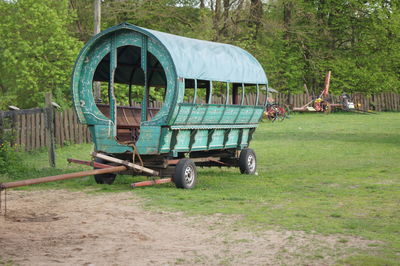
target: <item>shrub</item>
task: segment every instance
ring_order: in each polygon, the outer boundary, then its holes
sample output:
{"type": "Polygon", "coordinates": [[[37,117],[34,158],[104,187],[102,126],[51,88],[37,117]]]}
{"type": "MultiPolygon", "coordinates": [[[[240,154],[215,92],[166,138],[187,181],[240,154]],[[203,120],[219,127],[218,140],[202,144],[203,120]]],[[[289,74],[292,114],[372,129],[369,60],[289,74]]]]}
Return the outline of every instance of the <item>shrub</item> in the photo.
{"type": "Polygon", "coordinates": [[[18,172],[19,169],[20,171],[21,165],[21,159],[18,152],[17,152],[15,147],[12,147],[10,143],[8,142],[3,142],[0,146],[0,174],[12,174],[18,172]]]}
{"type": "Polygon", "coordinates": [[[3,118],[2,125],[2,130],[0,130],[0,174],[5,174],[12,175],[21,172],[24,167],[22,161],[20,154],[17,149],[19,148],[15,145],[12,145],[15,139],[15,134],[14,130],[10,126],[10,121],[3,118]]]}

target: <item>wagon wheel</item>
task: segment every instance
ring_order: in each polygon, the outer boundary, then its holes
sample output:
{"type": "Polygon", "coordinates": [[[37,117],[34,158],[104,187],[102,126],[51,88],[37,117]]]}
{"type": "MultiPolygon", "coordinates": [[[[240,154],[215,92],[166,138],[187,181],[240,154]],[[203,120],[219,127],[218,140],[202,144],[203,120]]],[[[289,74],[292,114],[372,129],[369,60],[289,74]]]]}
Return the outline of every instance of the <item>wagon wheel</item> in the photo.
{"type": "Polygon", "coordinates": [[[194,188],[196,184],[197,174],[196,167],[193,161],[189,159],[181,159],[176,166],[174,175],[173,176],[173,181],[175,184],[177,188],[190,189],[194,188]]]}
{"type": "Polygon", "coordinates": [[[256,161],[256,157],[255,153],[252,149],[246,148],[241,151],[239,159],[239,164],[240,172],[243,174],[247,174],[254,175],[256,172],[256,165],[257,167],[256,161]]]}
{"type": "MultiPolygon", "coordinates": [[[[102,174],[94,175],[95,180],[97,184],[106,184],[110,185],[115,181],[116,175],[117,174],[107,173],[106,174],[102,174]]],[[[95,158],[95,162],[105,164],[107,164],[107,161],[104,160],[99,158],[95,158]]],[[[95,167],[94,167],[94,169],[100,169],[95,167]]]]}

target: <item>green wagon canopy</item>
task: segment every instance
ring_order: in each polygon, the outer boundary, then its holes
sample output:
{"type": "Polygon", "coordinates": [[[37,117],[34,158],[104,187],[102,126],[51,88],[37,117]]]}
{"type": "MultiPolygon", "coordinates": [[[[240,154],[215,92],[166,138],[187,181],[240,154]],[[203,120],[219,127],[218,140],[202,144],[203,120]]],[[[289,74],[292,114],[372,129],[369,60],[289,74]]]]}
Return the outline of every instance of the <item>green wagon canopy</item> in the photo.
{"type": "Polygon", "coordinates": [[[261,99],[262,92],[260,85],[268,87],[267,77],[260,64],[250,53],[236,46],[188,38],[160,32],[135,26],[127,22],[105,30],[93,37],[82,49],[76,61],[71,82],[74,104],[80,122],[88,125],[97,150],[109,153],[122,153],[133,149],[125,143],[135,143],[140,154],[160,154],[213,149],[242,148],[247,147],[252,135],[261,117],[266,101],[261,99]],[[93,92],[93,80],[108,83],[108,105],[97,104],[93,92]],[[129,106],[119,106],[117,97],[114,90],[114,83],[128,84],[129,106]],[[158,108],[150,107],[150,93],[154,86],[164,93],[162,106],[158,108]],[[143,96],[140,107],[133,105],[131,99],[131,85],[143,85],[143,96]],[[225,83],[224,104],[214,102],[213,83],[222,87],[221,83],[225,83]],[[194,88],[191,103],[186,98],[186,92],[194,88]],[[246,93],[255,93],[250,101],[244,102],[246,93]],[[203,97],[196,103],[196,96],[203,97]]]}
{"type": "MultiPolygon", "coordinates": [[[[254,84],[266,84],[267,80],[266,76],[259,62],[250,54],[246,51],[236,46],[231,45],[183,37],[175,35],[139,27],[126,23],[114,27],[115,29],[126,28],[133,29],[159,41],[167,50],[173,62],[178,77],[188,79],[192,79],[254,84]]],[[[119,68],[115,74],[114,81],[117,83],[134,84],[143,85],[144,76],[142,72],[132,73],[132,66],[136,65],[140,65],[140,47],[126,46],[118,50],[117,57],[119,68]]],[[[149,82],[152,85],[161,85],[166,84],[165,75],[157,63],[157,59],[153,56],[149,56],[148,62],[149,67],[155,70],[149,82]]],[[[109,77],[109,54],[101,61],[93,79],[100,81],[108,81],[109,77]]]]}

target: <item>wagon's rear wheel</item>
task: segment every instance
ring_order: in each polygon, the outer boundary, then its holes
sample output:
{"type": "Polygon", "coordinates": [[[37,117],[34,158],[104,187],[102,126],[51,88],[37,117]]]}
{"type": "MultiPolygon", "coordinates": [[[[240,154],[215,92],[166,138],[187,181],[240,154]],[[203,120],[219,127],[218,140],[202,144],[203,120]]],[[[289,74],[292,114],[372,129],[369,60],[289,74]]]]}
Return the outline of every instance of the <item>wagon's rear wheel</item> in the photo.
{"type": "Polygon", "coordinates": [[[239,159],[239,164],[240,172],[243,174],[247,174],[254,175],[256,172],[256,157],[255,153],[252,149],[246,148],[241,151],[239,159]]]}
{"type": "Polygon", "coordinates": [[[193,161],[189,159],[181,159],[176,166],[174,175],[173,176],[173,181],[175,184],[177,188],[191,189],[195,187],[197,176],[196,166],[195,165],[193,161]]]}
{"type": "MultiPolygon", "coordinates": [[[[107,184],[111,185],[114,181],[116,177],[116,175],[111,173],[105,173],[107,174],[102,174],[94,175],[95,180],[97,184],[107,184]]],[[[107,164],[107,161],[103,160],[99,158],[95,158],[95,162],[105,164],[107,164]]],[[[100,169],[98,168],[93,168],[96,169],[100,169]]]]}

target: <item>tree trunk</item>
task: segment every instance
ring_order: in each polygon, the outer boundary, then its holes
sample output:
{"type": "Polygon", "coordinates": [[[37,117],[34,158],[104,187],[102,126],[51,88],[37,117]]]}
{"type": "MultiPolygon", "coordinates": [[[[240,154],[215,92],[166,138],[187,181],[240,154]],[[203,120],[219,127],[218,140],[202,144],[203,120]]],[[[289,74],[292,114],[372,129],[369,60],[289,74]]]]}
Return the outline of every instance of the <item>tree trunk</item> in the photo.
{"type": "Polygon", "coordinates": [[[291,19],[293,4],[291,1],[286,1],[284,2],[283,17],[285,33],[284,37],[288,42],[290,39],[290,29],[291,19]]]}
{"type": "MultiPolygon", "coordinates": [[[[101,26],[101,0],[94,0],[94,35],[98,34],[99,33],[101,29],[100,24],[101,26]]],[[[93,86],[94,96],[96,102],[100,102],[101,100],[101,89],[100,82],[93,82],[93,86]]]]}
{"type": "Polygon", "coordinates": [[[226,37],[227,37],[228,33],[229,23],[229,15],[230,1],[228,0],[223,0],[223,8],[224,6],[223,15],[223,26],[220,32],[220,34],[226,37]]]}
{"type": "Polygon", "coordinates": [[[218,41],[219,39],[220,28],[221,16],[221,1],[223,0],[216,0],[215,3],[214,11],[213,22],[213,27],[216,33],[215,40],[218,41]]]}
{"type": "Polygon", "coordinates": [[[94,33],[95,35],[99,33],[100,32],[101,18],[101,0],[94,0],[94,33]]]}
{"type": "Polygon", "coordinates": [[[250,9],[250,17],[251,15],[250,21],[255,24],[255,32],[254,39],[257,39],[258,34],[260,30],[261,24],[262,26],[263,9],[263,5],[261,0],[251,0],[250,9]]]}

